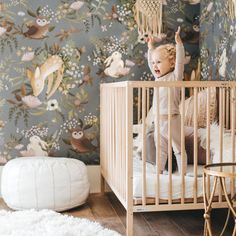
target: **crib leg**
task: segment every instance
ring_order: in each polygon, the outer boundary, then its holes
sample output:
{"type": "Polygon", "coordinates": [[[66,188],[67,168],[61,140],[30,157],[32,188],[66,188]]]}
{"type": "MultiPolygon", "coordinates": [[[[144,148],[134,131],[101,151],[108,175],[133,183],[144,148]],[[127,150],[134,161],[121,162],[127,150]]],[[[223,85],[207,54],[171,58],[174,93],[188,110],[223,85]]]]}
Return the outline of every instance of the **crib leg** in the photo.
{"type": "Polygon", "coordinates": [[[133,236],[133,211],[132,211],[128,209],[126,215],[126,236],[133,236]]]}
{"type": "Polygon", "coordinates": [[[105,192],[105,180],[102,174],[101,175],[101,181],[100,179],[101,183],[101,194],[104,194],[105,192]]]}

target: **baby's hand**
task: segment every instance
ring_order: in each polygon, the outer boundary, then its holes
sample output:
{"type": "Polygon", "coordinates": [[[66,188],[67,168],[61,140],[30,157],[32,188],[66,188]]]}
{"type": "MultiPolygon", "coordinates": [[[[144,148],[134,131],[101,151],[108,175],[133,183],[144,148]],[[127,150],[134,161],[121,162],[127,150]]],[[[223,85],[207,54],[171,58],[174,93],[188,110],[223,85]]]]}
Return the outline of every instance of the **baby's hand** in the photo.
{"type": "Polygon", "coordinates": [[[179,25],[177,32],[175,34],[175,38],[176,44],[182,44],[182,41],[180,35],[180,27],[179,25]]]}
{"type": "Polygon", "coordinates": [[[146,38],[146,41],[149,49],[154,49],[154,44],[155,42],[154,37],[150,36],[151,37],[146,38]]]}

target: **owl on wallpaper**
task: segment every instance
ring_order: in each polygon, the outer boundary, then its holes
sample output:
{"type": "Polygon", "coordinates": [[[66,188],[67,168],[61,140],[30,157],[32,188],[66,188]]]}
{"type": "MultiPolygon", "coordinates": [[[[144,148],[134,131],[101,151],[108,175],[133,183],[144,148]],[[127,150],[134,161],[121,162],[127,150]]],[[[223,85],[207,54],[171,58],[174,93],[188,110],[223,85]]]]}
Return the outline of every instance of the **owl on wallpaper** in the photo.
{"type": "Polygon", "coordinates": [[[45,38],[47,33],[48,33],[49,29],[49,21],[47,21],[47,19],[39,17],[37,17],[35,23],[35,24],[28,26],[28,31],[24,33],[24,36],[33,39],[41,39],[45,38]]]}
{"type": "Polygon", "coordinates": [[[70,142],[73,148],[76,152],[83,153],[94,151],[98,148],[92,144],[90,140],[86,137],[83,130],[79,129],[72,131],[71,136],[70,142]]]}

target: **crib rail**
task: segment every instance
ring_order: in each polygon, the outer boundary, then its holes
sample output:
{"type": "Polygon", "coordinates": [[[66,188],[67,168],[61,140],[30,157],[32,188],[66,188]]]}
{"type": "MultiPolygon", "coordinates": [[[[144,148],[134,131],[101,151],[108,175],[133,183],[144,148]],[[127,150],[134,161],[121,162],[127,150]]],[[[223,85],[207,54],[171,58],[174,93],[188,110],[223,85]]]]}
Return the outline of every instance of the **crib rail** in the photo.
{"type": "MultiPolygon", "coordinates": [[[[101,84],[101,168],[103,176],[131,216],[133,211],[152,211],[169,210],[198,209],[203,208],[203,200],[199,196],[199,179],[198,152],[198,129],[199,99],[202,91],[206,91],[206,117],[205,121],[206,149],[206,164],[212,163],[211,142],[212,132],[210,128],[213,121],[211,115],[212,91],[216,92],[218,112],[216,117],[219,125],[219,159],[221,163],[225,161],[224,139],[227,132],[230,136],[230,161],[235,162],[236,97],[236,82],[205,81],[177,82],[160,82],[131,81],[125,82],[101,84]],[[168,170],[172,169],[172,140],[174,130],[171,129],[172,116],[171,115],[171,102],[174,97],[172,88],[178,88],[180,93],[181,107],[180,105],[181,121],[181,161],[185,158],[183,154],[185,149],[185,124],[184,115],[186,111],[186,100],[188,94],[192,94],[193,102],[193,132],[194,136],[193,141],[193,169],[192,176],[193,180],[191,200],[186,198],[186,174],[184,173],[183,164],[180,171],[181,187],[181,196],[177,200],[173,198],[173,175],[171,171],[168,172],[168,199],[164,200],[161,197],[161,190],[163,187],[161,182],[160,157],[160,150],[157,148],[155,159],[156,163],[155,188],[155,194],[150,202],[147,193],[147,162],[146,158],[147,150],[147,146],[146,142],[148,125],[147,121],[150,108],[155,105],[152,104],[153,93],[156,93],[156,98],[155,109],[156,113],[154,125],[157,135],[155,143],[156,147],[160,147],[161,133],[159,125],[161,117],[159,100],[160,98],[160,91],[164,88],[167,90],[168,98],[168,170]],[[140,184],[142,187],[142,193],[140,199],[133,200],[133,125],[141,125],[142,155],[141,154],[142,163],[142,180],[140,184]]],[[[219,187],[219,192],[212,207],[222,207],[226,206],[224,196],[219,187]]],[[[235,195],[235,182],[231,179],[230,189],[231,195],[235,195]]],[[[207,181],[208,190],[210,190],[212,180],[208,178],[207,181]]]]}

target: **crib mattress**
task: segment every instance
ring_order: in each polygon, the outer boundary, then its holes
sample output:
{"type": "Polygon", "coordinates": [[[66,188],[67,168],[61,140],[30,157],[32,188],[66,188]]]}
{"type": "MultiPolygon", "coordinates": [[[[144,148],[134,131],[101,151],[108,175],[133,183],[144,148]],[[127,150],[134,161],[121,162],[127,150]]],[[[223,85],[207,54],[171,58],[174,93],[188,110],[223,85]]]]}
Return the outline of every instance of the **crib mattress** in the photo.
{"type": "MultiPolygon", "coordinates": [[[[134,198],[142,198],[142,161],[135,157],[133,164],[133,192],[134,198]]],[[[154,198],[156,194],[155,191],[156,177],[156,173],[155,166],[147,162],[146,167],[146,197],[154,198]]],[[[187,171],[187,175],[185,177],[185,198],[194,198],[194,176],[193,165],[188,165],[187,171]]],[[[176,172],[172,174],[172,199],[175,200],[180,199],[182,195],[182,177],[176,172]]],[[[160,199],[164,200],[168,200],[169,192],[169,176],[166,174],[160,174],[160,199]]],[[[198,164],[198,173],[197,184],[198,192],[197,197],[203,197],[203,180],[202,176],[203,170],[203,166],[198,164]]],[[[230,179],[226,180],[227,190],[230,191],[230,179]]],[[[218,193],[218,189],[217,187],[215,194],[217,197],[218,193]]],[[[213,178],[211,181],[211,185],[213,185],[213,178]]]]}

